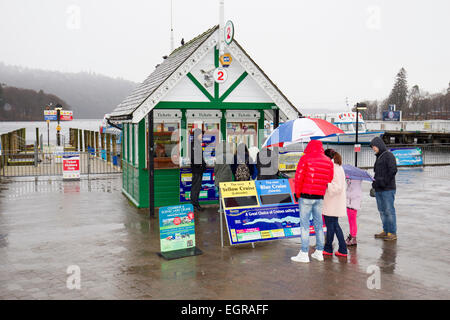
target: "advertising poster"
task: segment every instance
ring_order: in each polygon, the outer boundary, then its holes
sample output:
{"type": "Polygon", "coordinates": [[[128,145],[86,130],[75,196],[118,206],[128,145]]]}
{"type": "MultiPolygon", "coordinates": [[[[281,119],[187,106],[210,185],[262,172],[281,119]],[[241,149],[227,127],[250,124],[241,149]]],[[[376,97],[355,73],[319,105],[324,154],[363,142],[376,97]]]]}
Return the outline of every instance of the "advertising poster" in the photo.
{"type": "Polygon", "coordinates": [[[231,243],[233,244],[271,240],[296,236],[300,236],[300,220],[298,205],[289,205],[264,207],[228,209],[225,210],[227,224],[231,243]]]}
{"type": "Polygon", "coordinates": [[[80,157],[78,153],[64,153],[63,158],[63,179],[80,179],[80,157]]]}
{"type": "MultiPolygon", "coordinates": [[[[216,192],[214,182],[214,168],[207,168],[205,172],[203,173],[202,186],[199,197],[199,201],[203,201],[218,200],[218,195],[216,192]]],[[[190,168],[181,168],[180,173],[180,202],[190,202],[190,193],[192,185],[192,173],[190,168]]]]}
{"type": "Polygon", "coordinates": [[[423,165],[423,162],[422,151],[420,147],[414,147],[410,148],[391,148],[390,150],[394,155],[396,159],[396,163],[398,166],[419,165],[423,165]]]}
{"type": "Polygon", "coordinates": [[[259,206],[258,196],[256,187],[254,181],[236,181],[234,182],[226,182],[220,183],[220,188],[222,197],[223,205],[224,209],[241,208],[245,208],[259,206]]]}
{"type": "MultiPolygon", "coordinates": [[[[300,236],[300,210],[298,204],[294,202],[292,190],[294,185],[293,179],[273,179],[275,180],[245,181],[220,183],[222,201],[231,245],[236,244],[279,239],[300,236]]],[[[310,217],[310,235],[315,235],[313,225],[310,217]]]]}
{"type": "Polygon", "coordinates": [[[181,204],[181,205],[162,207],[159,210],[160,236],[160,246],[161,252],[166,252],[171,251],[191,248],[195,247],[195,227],[194,212],[192,204],[181,204]]]}
{"type": "Polygon", "coordinates": [[[73,120],[73,111],[69,110],[61,110],[60,113],[60,120],[63,121],[69,121],[73,120]]]}
{"type": "Polygon", "coordinates": [[[382,120],[385,121],[400,121],[401,116],[400,111],[383,111],[382,116],[382,120]]]}
{"type": "Polygon", "coordinates": [[[259,198],[261,206],[267,206],[283,204],[292,204],[293,202],[290,185],[288,179],[276,179],[272,180],[259,180],[255,181],[255,183],[259,198]]]}

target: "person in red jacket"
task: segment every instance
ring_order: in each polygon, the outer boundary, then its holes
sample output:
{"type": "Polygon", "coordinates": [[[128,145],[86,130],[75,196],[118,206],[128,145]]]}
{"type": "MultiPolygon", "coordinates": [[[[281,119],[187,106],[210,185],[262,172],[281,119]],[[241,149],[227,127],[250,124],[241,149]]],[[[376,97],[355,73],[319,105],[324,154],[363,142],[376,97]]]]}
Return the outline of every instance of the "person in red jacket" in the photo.
{"type": "Polygon", "coordinates": [[[323,199],[327,188],[328,183],[332,181],[334,173],[334,166],[332,162],[324,153],[322,142],[318,140],[311,140],[308,144],[304,151],[304,155],[299,160],[295,176],[295,196],[298,201],[300,210],[301,245],[301,249],[297,256],[291,257],[291,260],[298,262],[309,262],[309,258],[308,254],[309,248],[309,233],[310,217],[312,213],[314,227],[316,236],[316,251],[310,256],[320,261],[323,261],[324,235],[323,231],[322,208],[323,199]]]}

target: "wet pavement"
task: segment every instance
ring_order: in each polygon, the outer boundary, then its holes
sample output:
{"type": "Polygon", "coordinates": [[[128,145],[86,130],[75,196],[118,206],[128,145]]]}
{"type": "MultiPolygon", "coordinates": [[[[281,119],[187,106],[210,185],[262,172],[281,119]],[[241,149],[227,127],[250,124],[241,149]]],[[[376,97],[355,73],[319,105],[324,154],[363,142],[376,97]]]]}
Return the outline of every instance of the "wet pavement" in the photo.
{"type": "MultiPolygon", "coordinates": [[[[350,248],[348,259],[326,257],[324,262],[312,261],[308,264],[293,263],[289,258],[297,253],[300,247],[300,238],[260,243],[221,248],[217,208],[212,207],[196,216],[197,245],[203,251],[203,255],[168,261],[159,258],[159,232],[157,219],[148,219],[148,210],[135,209],[121,193],[121,176],[93,177],[76,182],[64,182],[55,178],[25,179],[3,179],[0,183],[0,299],[292,299],[450,299],[449,203],[450,193],[450,166],[403,169],[399,169],[396,202],[398,233],[399,239],[395,242],[388,242],[372,238],[380,229],[380,221],[374,198],[369,197],[370,183],[363,183],[364,197],[358,219],[358,247],[350,248]],[[70,265],[80,269],[80,289],[68,289],[67,282],[72,279],[70,265]],[[370,289],[374,277],[373,270],[380,269],[380,288],[370,289]]],[[[339,219],[344,232],[348,235],[348,223],[346,219],[339,219]]]]}

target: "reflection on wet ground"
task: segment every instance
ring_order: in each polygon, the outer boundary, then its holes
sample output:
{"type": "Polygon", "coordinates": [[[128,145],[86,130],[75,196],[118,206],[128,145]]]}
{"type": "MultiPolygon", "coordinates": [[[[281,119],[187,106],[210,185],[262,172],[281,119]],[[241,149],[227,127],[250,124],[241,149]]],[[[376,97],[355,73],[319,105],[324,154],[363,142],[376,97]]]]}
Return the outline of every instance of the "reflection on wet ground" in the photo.
{"type": "MultiPolygon", "coordinates": [[[[134,208],[121,193],[121,178],[117,176],[109,178],[101,177],[72,182],[64,182],[58,179],[3,179],[0,183],[0,298],[7,299],[282,299],[449,299],[450,281],[449,262],[449,211],[448,207],[450,167],[429,167],[425,168],[400,169],[397,177],[398,187],[396,198],[398,233],[399,239],[395,242],[388,242],[372,238],[380,229],[380,220],[374,199],[369,197],[370,184],[364,182],[362,208],[358,215],[358,246],[349,248],[349,258],[326,257],[324,262],[313,261],[308,264],[293,263],[289,258],[299,252],[300,238],[261,243],[221,248],[217,208],[212,207],[196,216],[196,238],[203,255],[174,260],[165,261],[156,254],[159,250],[159,236],[158,221],[148,219],[148,210],[134,208]],[[68,290],[67,282],[71,275],[66,269],[72,265],[80,266],[81,290],[68,290]],[[373,267],[379,267],[381,279],[381,289],[368,289],[368,281],[373,267]]],[[[339,219],[344,232],[349,232],[347,219],[339,219]]]]}

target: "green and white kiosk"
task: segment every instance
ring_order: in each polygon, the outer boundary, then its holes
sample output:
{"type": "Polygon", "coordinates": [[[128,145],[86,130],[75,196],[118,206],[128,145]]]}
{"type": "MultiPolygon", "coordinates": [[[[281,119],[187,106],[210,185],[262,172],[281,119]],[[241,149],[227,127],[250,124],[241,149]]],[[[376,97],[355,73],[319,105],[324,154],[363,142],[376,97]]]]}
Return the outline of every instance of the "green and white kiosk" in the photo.
{"type": "Polygon", "coordinates": [[[206,192],[213,182],[212,168],[214,164],[214,146],[217,141],[244,142],[249,147],[261,147],[264,137],[264,121],[273,121],[275,128],[280,120],[285,121],[300,117],[300,113],[234,39],[220,40],[219,26],[215,26],[175,50],[121,103],[110,114],[110,122],[123,123],[123,166],[123,182],[122,191],[133,204],[140,208],[150,207],[151,216],[155,207],[177,205],[189,200],[189,190],[183,190],[183,186],[189,181],[190,166],[189,162],[190,136],[194,128],[200,128],[206,132],[207,145],[205,152],[209,169],[205,174],[203,181],[206,185],[200,196],[200,201],[206,205],[219,202],[206,192]],[[219,55],[219,44],[221,40],[225,54],[219,55]]]}

